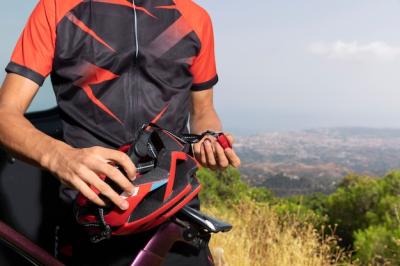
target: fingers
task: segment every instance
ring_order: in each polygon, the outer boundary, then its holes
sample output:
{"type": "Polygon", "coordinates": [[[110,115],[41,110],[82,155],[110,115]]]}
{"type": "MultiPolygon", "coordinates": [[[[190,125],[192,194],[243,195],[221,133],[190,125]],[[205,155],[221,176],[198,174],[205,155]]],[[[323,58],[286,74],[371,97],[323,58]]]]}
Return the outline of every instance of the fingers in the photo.
{"type": "Polygon", "coordinates": [[[203,143],[205,153],[206,161],[208,167],[215,170],[217,166],[217,162],[215,157],[213,145],[215,142],[214,140],[214,143],[209,139],[205,139],[203,143]]]}
{"type": "Polygon", "coordinates": [[[201,154],[201,148],[202,144],[200,141],[199,143],[195,143],[193,146],[193,152],[195,156],[195,159],[196,157],[199,161],[200,160],[201,154]]]}
{"type": "Polygon", "coordinates": [[[96,167],[95,171],[100,174],[102,174],[106,176],[112,180],[127,193],[131,193],[134,191],[135,187],[129,180],[129,179],[124,176],[117,168],[112,166],[112,165],[104,163],[105,164],[100,164],[96,167]]]}
{"type": "Polygon", "coordinates": [[[71,182],[71,185],[81,192],[83,196],[85,196],[87,199],[96,204],[103,207],[106,205],[105,203],[88,185],[79,178],[76,178],[75,180],[71,182]]]}
{"type": "Polygon", "coordinates": [[[219,167],[223,169],[227,168],[229,165],[229,161],[226,155],[224,150],[221,145],[217,142],[216,142],[214,147],[215,147],[216,154],[219,167]]]}
{"type": "MultiPolygon", "coordinates": [[[[240,159],[232,148],[228,148],[224,150],[224,152],[231,165],[237,168],[240,167],[241,162],[240,159]]],[[[233,146],[234,142],[234,138],[231,134],[227,133],[224,133],[224,134],[232,146],[233,146]]]]}
{"type": "Polygon", "coordinates": [[[114,162],[121,166],[125,171],[129,179],[134,180],[136,177],[136,168],[132,161],[127,154],[123,153],[123,152],[110,149],[102,148],[103,147],[98,147],[99,151],[100,154],[105,158],[109,159],[114,162]]]}
{"type": "Polygon", "coordinates": [[[200,145],[200,162],[203,166],[208,167],[206,156],[205,148],[202,142],[200,145]]]}
{"type": "Polygon", "coordinates": [[[236,154],[233,149],[229,148],[228,149],[224,149],[226,150],[224,151],[231,165],[237,168],[240,167],[241,162],[239,157],[236,154]]]}
{"type": "MultiPolygon", "coordinates": [[[[84,176],[84,181],[85,181],[89,184],[93,185],[99,192],[109,199],[122,210],[125,210],[129,208],[129,203],[123,198],[119,195],[106,183],[101,179],[94,172],[88,171],[84,176]]],[[[94,193],[90,188],[89,189],[94,193]]],[[[96,194],[97,198],[99,197],[96,194]]],[[[89,196],[93,197],[92,195],[89,196]]],[[[91,200],[90,198],[87,199],[91,200]]],[[[93,201],[96,203],[98,202],[93,201]]]]}
{"type": "Polygon", "coordinates": [[[234,138],[231,134],[227,133],[224,133],[224,134],[227,138],[231,145],[232,147],[234,143],[234,138]]]}
{"type": "MultiPolygon", "coordinates": [[[[216,139],[210,137],[206,137],[203,141],[194,145],[194,152],[196,157],[204,167],[207,167],[215,171],[218,168],[224,169],[231,165],[237,168],[241,165],[240,159],[237,155],[233,149],[229,148],[225,149],[220,145],[216,139]]],[[[225,134],[226,137],[232,146],[233,142],[234,144],[234,139],[232,135],[228,134],[225,134]]]]}
{"type": "Polygon", "coordinates": [[[137,190],[135,187],[124,174],[111,164],[110,161],[122,166],[131,177],[135,175],[136,169],[128,156],[121,152],[100,147],[90,147],[92,148],[72,149],[68,152],[56,162],[54,173],[56,173],[62,183],[69,185],[76,189],[90,201],[100,206],[106,206],[105,199],[98,195],[99,192],[123,210],[129,209],[129,204],[122,195],[120,195],[109,185],[98,176],[103,175],[108,177],[126,192],[125,195],[130,195],[137,190]]]}
{"type": "MultiPolygon", "coordinates": [[[[206,139],[203,144],[204,148],[205,160],[206,162],[202,164],[205,165],[214,170],[217,168],[221,168],[223,169],[227,168],[230,164],[238,169],[241,163],[240,159],[237,155],[234,150],[230,148],[224,149],[217,141],[213,141],[206,139]]],[[[232,144],[234,140],[232,136],[228,134],[227,137],[231,144],[232,144]]]]}

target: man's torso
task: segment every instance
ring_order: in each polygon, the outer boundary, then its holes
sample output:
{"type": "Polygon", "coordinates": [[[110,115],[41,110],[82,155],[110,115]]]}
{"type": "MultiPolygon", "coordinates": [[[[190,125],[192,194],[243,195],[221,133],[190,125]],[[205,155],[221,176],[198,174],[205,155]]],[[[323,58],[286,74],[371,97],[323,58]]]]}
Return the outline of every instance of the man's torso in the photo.
{"type": "Polygon", "coordinates": [[[174,2],[169,0],[149,1],[135,1],[136,10],[133,4],[125,0],[101,0],[82,2],[69,11],[58,25],[57,34],[56,50],[53,67],[52,78],[60,109],[73,120],[64,122],[65,139],[75,146],[110,145],[120,145],[131,140],[135,131],[146,122],[158,120],[157,122],[170,129],[182,132],[186,127],[190,104],[190,89],[192,85],[192,76],[189,70],[193,60],[199,52],[201,44],[199,39],[174,2]],[[93,141],[99,141],[105,143],[89,143],[93,141]]]}
{"type": "Polygon", "coordinates": [[[177,132],[186,131],[190,107],[191,90],[208,89],[217,82],[213,50],[212,35],[209,17],[204,10],[190,0],[137,0],[133,3],[126,0],[42,0],[34,12],[19,42],[7,71],[23,73],[33,70],[39,73],[39,82],[46,71],[46,67],[37,62],[29,62],[42,59],[33,53],[47,53],[40,50],[39,37],[49,41],[42,46],[47,46],[49,42],[53,42],[52,60],[50,73],[57,101],[61,111],[65,141],[75,147],[103,146],[118,147],[132,140],[136,130],[144,124],[153,121],[164,127],[177,132]],[[48,32],[46,23],[50,25],[48,32]],[[204,44],[204,40],[212,44],[204,44]]]}

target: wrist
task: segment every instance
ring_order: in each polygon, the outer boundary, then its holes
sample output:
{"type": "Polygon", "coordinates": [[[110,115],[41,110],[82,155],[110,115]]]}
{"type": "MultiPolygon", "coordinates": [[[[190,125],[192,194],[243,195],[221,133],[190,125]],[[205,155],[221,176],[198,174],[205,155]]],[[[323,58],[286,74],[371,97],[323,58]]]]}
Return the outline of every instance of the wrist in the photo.
{"type": "Polygon", "coordinates": [[[39,162],[41,167],[51,172],[56,173],[57,171],[57,165],[59,165],[58,161],[59,162],[61,158],[65,157],[65,156],[69,151],[73,150],[73,148],[65,143],[57,140],[53,140],[45,146],[49,147],[48,148],[44,150],[40,157],[39,162]]]}
{"type": "Polygon", "coordinates": [[[200,113],[196,113],[192,114],[190,124],[191,132],[195,134],[200,134],[208,130],[217,132],[222,131],[222,126],[221,122],[219,118],[214,110],[210,111],[204,111],[200,113]]]}
{"type": "Polygon", "coordinates": [[[191,126],[191,133],[196,134],[201,134],[208,131],[216,132],[220,132],[222,131],[222,127],[220,122],[219,121],[215,121],[215,123],[193,123],[191,126]]]}

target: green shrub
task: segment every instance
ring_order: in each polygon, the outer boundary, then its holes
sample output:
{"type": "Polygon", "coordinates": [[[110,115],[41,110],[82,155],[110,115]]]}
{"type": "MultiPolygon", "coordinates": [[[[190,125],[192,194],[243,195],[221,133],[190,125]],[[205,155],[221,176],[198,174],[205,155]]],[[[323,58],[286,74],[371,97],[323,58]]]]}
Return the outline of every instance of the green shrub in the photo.
{"type": "Polygon", "coordinates": [[[203,202],[207,204],[222,204],[227,205],[234,204],[247,200],[252,200],[258,202],[270,202],[273,198],[272,194],[267,188],[252,188],[241,180],[240,172],[234,168],[229,168],[223,171],[213,171],[203,168],[196,173],[203,186],[200,197],[203,202]]]}
{"type": "Polygon", "coordinates": [[[355,240],[354,244],[356,252],[356,257],[358,258],[362,265],[400,265],[400,228],[393,229],[389,229],[384,225],[378,225],[376,226],[371,226],[364,230],[360,230],[355,232],[354,236],[355,240]]]}
{"type": "Polygon", "coordinates": [[[343,183],[337,190],[337,191],[327,197],[326,208],[326,213],[329,218],[329,223],[333,225],[337,225],[337,234],[341,237],[343,246],[351,246],[353,242],[353,233],[357,230],[368,228],[371,212],[375,212],[384,192],[383,186],[379,183],[377,179],[369,177],[356,176],[352,175],[345,178],[343,183]]]}

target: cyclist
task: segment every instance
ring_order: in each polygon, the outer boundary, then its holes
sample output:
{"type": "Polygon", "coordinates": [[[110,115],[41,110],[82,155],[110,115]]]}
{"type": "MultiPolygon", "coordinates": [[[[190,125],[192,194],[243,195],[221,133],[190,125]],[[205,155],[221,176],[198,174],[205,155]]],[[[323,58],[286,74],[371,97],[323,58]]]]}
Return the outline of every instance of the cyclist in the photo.
{"type": "MultiPolygon", "coordinates": [[[[128,209],[128,203],[109,186],[99,178],[98,173],[109,177],[128,193],[134,191],[134,186],[122,173],[108,163],[113,162],[123,167],[129,179],[135,179],[136,168],[127,155],[115,149],[130,141],[142,124],[151,121],[176,132],[187,133],[189,121],[191,133],[199,133],[209,130],[219,131],[223,128],[213,105],[213,87],[217,82],[212,24],[206,11],[190,0],[40,0],[30,17],[17,43],[9,63],[6,68],[7,74],[0,92],[0,143],[17,157],[54,173],[62,183],[60,196],[68,209],[79,191],[96,204],[104,206],[105,202],[88,187],[92,185],[123,210],[128,209]],[[63,141],[53,139],[34,128],[23,115],[40,87],[50,74],[63,124],[63,141]]],[[[67,222],[60,228],[60,243],[66,243],[69,236],[73,246],[58,245],[62,254],[71,257],[73,265],[127,265],[154,232],[110,239],[97,244],[91,244],[83,238],[75,224],[67,222]]],[[[240,160],[232,149],[224,149],[212,138],[208,137],[194,146],[194,155],[201,164],[212,169],[239,166],[240,160]]],[[[166,265],[208,265],[211,259],[208,248],[198,252],[183,244],[176,244],[167,258],[166,265]]],[[[69,209],[64,212],[65,220],[74,220],[69,209]]],[[[191,204],[199,207],[197,200],[191,204]]],[[[232,136],[228,135],[228,139],[233,142],[232,136]]]]}

